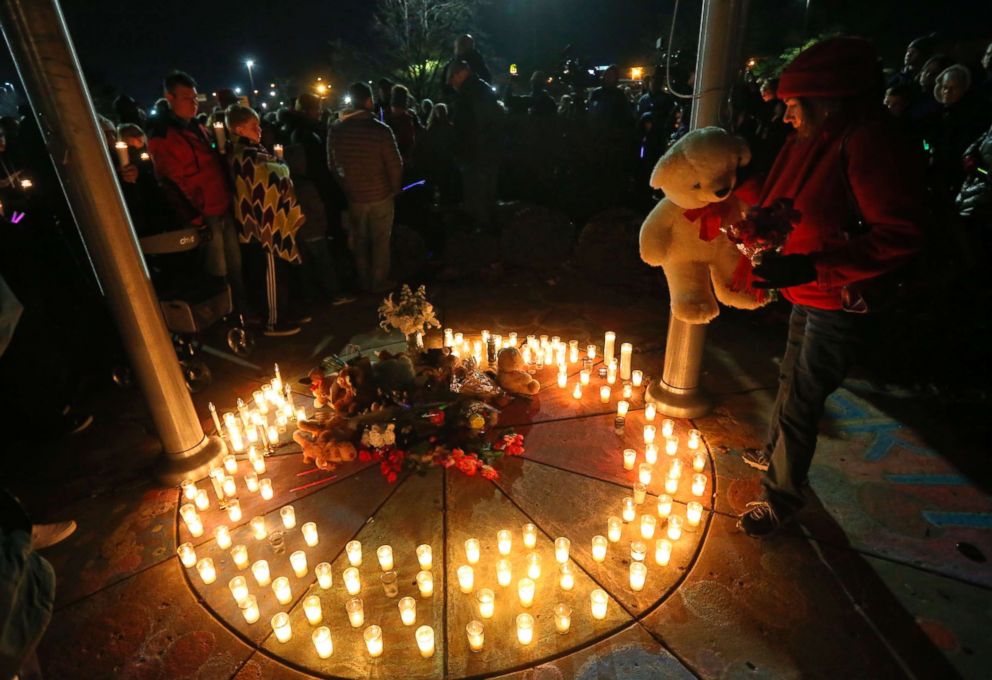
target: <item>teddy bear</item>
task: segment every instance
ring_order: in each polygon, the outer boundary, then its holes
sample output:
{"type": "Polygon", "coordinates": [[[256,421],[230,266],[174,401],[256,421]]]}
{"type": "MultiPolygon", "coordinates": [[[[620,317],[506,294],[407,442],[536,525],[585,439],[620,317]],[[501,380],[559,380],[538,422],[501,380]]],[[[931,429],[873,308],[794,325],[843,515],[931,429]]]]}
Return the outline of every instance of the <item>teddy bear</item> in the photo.
{"type": "Polygon", "coordinates": [[[313,461],[317,467],[323,470],[333,470],[338,463],[354,461],[358,453],[351,441],[353,433],[347,418],[335,414],[328,418],[307,420],[298,422],[298,429],[293,435],[293,439],[302,449],[304,463],[313,461]]]}
{"type": "Polygon", "coordinates": [[[742,255],[721,231],[721,227],[738,222],[748,208],[733,192],[736,186],[738,169],[750,162],[751,154],[745,141],[717,127],[705,127],[688,133],[673,145],[659,160],[652,173],[650,185],[664,192],[665,197],[649,214],[642,224],[639,239],[641,260],[650,265],[663,267],[670,291],[672,313],[675,318],[691,324],[706,324],[719,314],[718,301],[729,306],[744,309],[755,309],[765,303],[749,288],[735,284],[735,276],[742,255]]]}
{"type": "Polygon", "coordinates": [[[540,383],[531,376],[526,370],[522,355],[516,347],[504,347],[499,352],[497,358],[496,380],[501,387],[508,392],[515,394],[534,395],[540,390],[540,383]]]}

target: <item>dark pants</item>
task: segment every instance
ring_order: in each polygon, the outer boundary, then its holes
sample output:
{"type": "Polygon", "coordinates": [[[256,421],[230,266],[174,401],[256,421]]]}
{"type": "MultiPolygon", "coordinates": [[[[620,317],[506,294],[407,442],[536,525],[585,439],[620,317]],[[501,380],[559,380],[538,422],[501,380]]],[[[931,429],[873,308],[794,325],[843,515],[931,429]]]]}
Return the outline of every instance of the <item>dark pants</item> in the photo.
{"type": "Polygon", "coordinates": [[[263,324],[271,327],[280,322],[291,321],[290,302],[290,280],[293,265],[257,243],[253,242],[243,246],[243,255],[242,259],[250,303],[257,309],[261,310],[263,324]]]}
{"type": "Polygon", "coordinates": [[[860,349],[864,316],[842,311],[828,311],[794,304],[790,318],[787,344],[781,365],[778,393],[772,413],[766,451],[770,456],[770,466],[762,481],[769,501],[779,514],[792,514],[804,504],[801,489],[806,480],[815,450],[819,426],[827,397],[840,386],[860,349]]]}
{"type": "Polygon", "coordinates": [[[299,239],[298,243],[302,258],[302,267],[300,272],[306,293],[311,300],[330,301],[340,292],[333,259],[326,236],[311,239],[299,239]]]}

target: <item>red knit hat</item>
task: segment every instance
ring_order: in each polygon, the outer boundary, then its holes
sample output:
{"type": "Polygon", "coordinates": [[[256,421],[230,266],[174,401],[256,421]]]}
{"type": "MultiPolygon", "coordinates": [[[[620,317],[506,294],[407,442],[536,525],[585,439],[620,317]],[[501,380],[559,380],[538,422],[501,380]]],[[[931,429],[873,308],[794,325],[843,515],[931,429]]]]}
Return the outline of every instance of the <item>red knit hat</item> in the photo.
{"type": "Polygon", "coordinates": [[[777,92],[778,99],[806,97],[842,97],[863,94],[873,87],[877,79],[877,56],[874,46],[867,40],[850,37],[838,37],[824,40],[811,46],[799,54],[785,69],[780,77],[777,92]]]}

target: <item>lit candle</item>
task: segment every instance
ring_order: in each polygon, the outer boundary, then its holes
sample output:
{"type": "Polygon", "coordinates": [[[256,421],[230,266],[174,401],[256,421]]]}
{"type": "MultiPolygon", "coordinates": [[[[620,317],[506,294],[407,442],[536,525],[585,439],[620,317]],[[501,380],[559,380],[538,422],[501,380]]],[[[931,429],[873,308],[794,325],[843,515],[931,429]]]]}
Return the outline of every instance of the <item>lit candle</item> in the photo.
{"type": "Polygon", "coordinates": [[[432,566],[432,549],[430,545],[422,544],[416,548],[416,553],[421,570],[429,570],[432,566]]]}
{"type": "Polygon", "coordinates": [[[325,561],[315,566],[315,573],[320,588],[324,590],[331,588],[333,581],[333,577],[331,565],[325,561]]]}
{"type": "Polygon", "coordinates": [[[533,579],[529,578],[523,578],[518,583],[518,597],[520,602],[523,607],[530,607],[533,603],[536,585],[533,579]]]}
{"type": "Polygon", "coordinates": [[[646,581],[647,567],[643,562],[631,562],[629,569],[629,580],[631,589],[636,592],[643,590],[646,581]]]}
{"type": "Polygon", "coordinates": [[[581,399],[582,395],[581,383],[576,383],[573,389],[572,394],[573,398],[577,400],[581,399]]]}
{"type": "Polygon", "coordinates": [[[215,428],[216,434],[220,436],[222,435],[222,428],[220,418],[218,417],[218,413],[215,406],[212,402],[208,402],[208,406],[215,428]]]}
{"type": "Polygon", "coordinates": [[[415,636],[420,653],[423,658],[429,658],[433,656],[435,651],[434,630],[429,626],[424,625],[417,628],[415,632],[415,636]]]}
{"type": "Polygon", "coordinates": [[[529,614],[523,613],[516,616],[517,632],[518,641],[522,645],[528,645],[532,643],[534,634],[534,618],[529,614]]]}
{"type": "Polygon", "coordinates": [[[594,589],[590,595],[592,617],[598,620],[606,619],[608,599],[606,592],[601,589],[594,589]]]}
{"type": "Polygon", "coordinates": [[[643,382],[643,372],[640,370],[633,370],[631,373],[631,380],[634,387],[640,387],[643,382]]]}
{"type": "Polygon", "coordinates": [[[315,547],[319,542],[316,524],[313,522],[304,523],[301,528],[302,534],[308,547],[315,547]]]}
{"type": "MultiPolygon", "coordinates": [[[[606,538],[600,535],[597,535],[592,538],[592,559],[597,562],[602,562],[605,560],[607,552],[608,542],[606,538]]],[[[619,535],[617,539],[619,541],[619,535]]]]}
{"type": "Polygon", "coordinates": [[[237,473],[237,461],[235,455],[227,455],[222,458],[224,468],[228,475],[233,475],[237,473]]]}
{"type": "Polygon", "coordinates": [[[114,144],[120,168],[123,168],[130,164],[129,151],[128,144],[123,141],[119,141],[114,144]]]}
{"type": "Polygon", "coordinates": [[[277,599],[280,604],[287,604],[293,600],[288,578],[284,577],[277,577],[272,582],[272,589],[277,599]]]}
{"type": "Polygon", "coordinates": [[[208,494],[205,489],[200,489],[195,493],[194,504],[198,510],[207,510],[210,505],[208,494]]]}
{"type": "MultiPolygon", "coordinates": [[[[261,497],[265,500],[271,500],[273,497],[273,492],[271,480],[267,478],[259,480],[259,490],[261,497]]],[[[259,458],[255,460],[262,460],[259,458]]]]}
{"type": "Polygon", "coordinates": [[[673,500],[671,496],[667,495],[659,495],[658,500],[657,513],[659,517],[666,518],[671,514],[673,500]]]}
{"type": "Polygon", "coordinates": [[[645,444],[652,444],[655,440],[656,433],[656,429],[654,425],[645,425],[644,427],[643,436],[645,444]]]}
{"type": "Polygon", "coordinates": [[[512,347],[517,347],[518,337],[516,332],[509,332],[507,338],[507,346],[512,347]]]}
{"type": "Polygon", "coordinates": [[[571,616],[572,609],[567,605],[559,602],[554,609],[554,614],[556,629],[558,633],[562,634],[569,633],[571,616]]]}
{"type": "Polygon", "coordinates": [[[510,561],[504,558],[499,560],[497,564],[497,578],[498,584],[502,587],[508,586],[512,580],[512,570],[510,561]]]}
{"type": "Polygon", "coordinates": [[[236,603],[241,604],[249,595],[246,579],[241,576],[236,576],[229,580],[229,588],[236,603]]]}
{"type": "Polygon", "coordinates": [[[608,530],[607,537],[610,542],[619,542],[622,534],[622,521],[620,517],[612,516],[608,518],[608,530]]]}
{"type": "Polygon", "coordinates": [[[241,520],[242,514],[238,499],[232,499],[228,501],[228,508],[227,508],[229,517],[232,522],[237,522],[241,520]]]}
{"type": "Polygon", "coordinates": [[[645,461],[649,464],[653,465],[657,462],[658,452],[657,447],[653,444],[647,444],[645,447],[645,461]]]}
{"type": "Polygon", "coordinates": [[[582,370],[579,375],[580,379],[579,381],[581,386],[588,386],[590,379],[590,372],[587,370],[582,370]]]}
{"type": "Polygon", "coordinates": [[[360,542],[356,540],[351,540],[346,545],[346,551],[349,562],[351,566],[356,567],[362,565],[362,547],[360,542]]]}
{"type": "Polygon", "coordinates": [[[493,334],[493,342],[495,351],[498,353],[500,349],[504,346],[503,342],[504,342],[503,338],[501,334],[493,334]]]}
{"type": "Polygon", "coordinates": [[[454,333],[453,329],[449,328],[445,328],[443,332],[444,338],[444,347],[451,347],[454,343],[454,333]]]}
{"type": "Polygon", "coordinates": [[[533,549],[535,547],[537,538],[537,530],[534,524],[528,523],[523,525],[522,529],[523,541],[524,546],[529,549],[533,549]]]}
{"type": "Polygon", "coordinates": [[[510,554],[512,547],[512,533],[508,530],[501,530],[497,532],[497,545],[499,554],[505,556],[510,554]]]}
{"type": "Polygon", "coordinates": [[[638,473],[638,479],[641,484],[648,485],[651,483],[652,475],[652,465],[645,463],[639,464],[638,473]]]}
{"type": "Polygon", "coordinates": [[[257,622],[260,617],[260,613],[257,602],[257,598],[253,595],[247,595],[243,601],[239,605],[243,616],[246,622],[250,624],[257,622]]]}
{"type": "Polygon", "coordinates": [[[703,507],[701,503],[694,501],[692,501],[687,504],[686,520],[689,527],[697,527],[700,523],[701,520],[703,507]]]}
{"type": "Polygon", "coordinates": [[[567,563],[560,565],[559,584],[563,591],[571,591],[574,587],[574,573],[570,563],[567,563]]]}
{"type": "Polygon", "coordinates": [[[541,556],[536,553],[530,553],[526,559],[528,576],[532,579],[536,579],[540,577],[541,573],[541,556]]]}
{"type": "Polygon", "coordinates": [[[457,572],[457,576],[461,592],[466,593],[471,593],[474,589],[474,571],[471,566],[463,565],[458,567],[457,572]]]}
{"type": "Polygon", "coordinates": [[[647,546],[643,541],[633,541],[631,544],[631,558],[635,561],[642,561],[646,558],[647,546]]]}
{"type": "Polygon", "coordinates": [[[674,421],[670,419],[664,419],[662,423],[662,433],[663,437],[667,438],[673,436],[674,432],[674,421]]]}
{"type": "Polygon", "coordinates": [[[476,620],[472,620],[466,626],[466,632],[471,652],[478,652],[482,650],[484,643],[484,628],[482,623],[476,620]]]}
{"type": "Polygon", "coordinates": [[[678,479],[681,478],[682,468],[681,461],[677,458],[672,460],[667,476],[670,478],[678,479]]]}
{"type": "Polygon", "coordinates": [[[312,636],[312,641],[319,658],[326,659],[330,657],[333,653],[333,643],[330,631],[327,626],[320,626],[313,631],[312,636]]]}
{"type": "Polygon", "coordinates": [[[188,542],[182,544],[177,548],[177,552],[182,564],[186,567],[189,568],[193,567],[197,561],[195,550],[192,544],[188,542]]]}
{"type": "Polygon", "coordinates": [[[608,363],[614,358],[616,334],[612,331],[606,331],[604,339],[604,347],[603,356],[604,362],[608,363]]]}
{"type": "Polygon", "coordinates": [[[212,558],[201,558],[196,564],[197,570],[203,582],[208,585],[212,583],[216,580],[216,571],[212,558]]]}
{"type": "Polygon", "coordinates": [[[419,571],[416,577],[418,587],[421,597],[427,598],[432,596],[433,592],[433,579],[432,572],[428,571],[419,571]]]}
{"type": "Polygon", "coordinates": [[[370,657],[380,657],[383,651],[383,646],[382,631],[380,627],[376,625],[372,625],[365,629],[363,634],[370,657]]]}
{"type": "Polygon", "coordinates": [[[216,542],[219,548],[225,550],[231,547],[232,541],[228,527],[224,525],[221,525],[216,528],[214,533],[216,542]]]}
{"type": "Polygon", "coordinates": [[[308,569],[306,553],[300,549],[290,554],[290,562],[295,574],[298,578],[302,578],[308,573],[308,569]]]}
{"type": "Polygon", "coordinates": [[[593,344],[588,344],[587,347],[587,358],[590,360],[595,360],[596,356],[596,346],[593,344]]]}
{"type": "Polygon", "coordinates": [[[706,459],[705,455],[701,452],[697,451],[693,456],[692,463],[693,470],[696,472],[702,472],[706,467],[706,459]]]}
{"type": "Polygon", "coordinates": [[[574,364],[579,361],[579,355],[578,342],[573,339],[570,343],[568,361],[569,359],[569,363],[574,364]]]}
{"type": "MultiPolygon", "coordinates": [[[[248,566],[249,562],[247,548],[243,545],[239,544],[232,547],[230,554],[235,565],[239,570],[244,569],[248,566]]],[[[267,585],[267,580],[266,583],[260,583],[260,585],[267,585]]]]}
{"type": "Polygon", "coordinates": [[[254,471],[249,471],[244,477],[246,487],[249,492],[254,493],[259,490],[259,483],[257,475],[254,471]]]}
{"type": "Polygon", "coordinates": [[[646,514],[641,516],[640,526],[641,536],[645,539],[650,540],[654,536],[656,525],[656,517],[653,515],[648,515],[646,514]]]}
{"type": "Polygon", "coordinates": [[[226,153],[226,130],[223,122],[218,121],[213,123],[213,126],[218,152],[222,154],[226,153]]]}
{"type": "Polygon", "coordinates": [[[557,378],[557,383],[558,387],[563,389],[567,387],[567,374],[563,371],[558,373],[557,378]]]}
{"type": "Polygon", "coordinates": [[[495,593],[490,589],[484,588],[479,591],[477,596],[479,608],[480,616],[485,619],[493,618],[494,612],[494,605],[495,593]]]}
{"type": "Polygon", "coordinates": [[[284,528],[289,529],[294,528],[296,524],[295,511],[292,505],[287,505],[280,509],[280,514],[284,528]]]}
{"type": "Polygon", "coordinates": [[[655,420],[656,414],[656,407],[654,403],[648,403],[645,405],[644,416],[646,421],[651,422],[655,420]]]}
{"type": "Polygon", "coordinates": [[[563,564],[569,561],[570,539],[563,537],[558,537],[555,541],[555,559],[559,564],[563,564]]]}
{"type": "Polygon", "coordinates": [[[284,158],[284,149],[283,145],[279,144],[273,144],[273,151],[277,158],[281,160],[284,158]]]}
{"type": "Polygon", "coordinates": [[[403,625],[408,626],[413,625],[416,621],[416,600],[411,597],[402,597],[398,603],[398,607],[403,625]]]}
{"type": "Polygon", "coordinates": [[[322,619],[322,611],[320,599],[317,595],[307,596],[303,602],[305,615],[309,623],[315,626],[321,623],[322,619]]]}
{"type": "Polygon", "coordinates": [[[679,441],[677,437],[671,436],[666,438],[665,443],[666,441],[665,450],[667,455],[671,456],[675,456],[678,451],[679,441]]]}
{"type": "Polygon", "coordinates": [[[380,567],[383,572],[391,571],[394,566],[393,551],[391,545],[383,545],[378,548],[376,552],[377,557],[380,567]]]}
{"type": "Polygon", "coordinates": [[[480,544],[479,539],[471,538],[466,540],[464,546],[467,560],[470,565],[474,565],[478,563],[480,558],[480,544]]]}
{"type": "Polygon", "coordinates": [[[462,346],[464,342],[464,336],[462,332],[458,332],[454,334],[454,345],[458,346],[462,346]]]}
{"type": "Polygon", "coordinates": [[[625,449],[623,452],[623,466],[625,470],[632,470],[635,464],[636,458],[636,451],[633,449],[625,449]]]}
{"type": "Polygon", "coordinates": [[[232,498],[237,495],[237,491],[235,482],[233,476],[225,476],[223,479],[222,488],[224,493],[227,497],[232,498]]]}
{"type": "Polygon", "coordinates": [[[621,343],[620,360],[620,380],[631,380],[631,369],[632,347],[632,343],[621,343]]]}
{"type": "Polygon", "coordinates": [[[632,484],[633,498],[635,505],[640,505],[644,503],[646,499],[647,486],[639,481],[632,484]]]}
{"type": "Polygon", "coordinates": [[[694,474],[692,478],[692,483],[691,490],[693,495],[698,497],[703,495],[705,491],[707,480],[706,474],[694,474]]]}
{"type": "Polygon", "coordinates": [[[677,492],[679,483],[679,478],[675,477],[669,477],[665,479],[664,487],[666,494],[674,495],[677,492]]]}
{"type": "Polygon", "coordinates": [[[629,402],[624,400],[619,400],[617,406],[617,416],[620,418],[624,418],[627,416],[629,409],[629,402]]]}
{"type": "Polygon", "coordinates": [[[250,524],[254,538],[258,540],[262,540],[266,538],[267,532],[264,516],[256,516],[251,519],[250,524]]]}
{"type": "MultiPolygon", "coordinates": [[[[272,499],[272,494],[271,481],[263,479],[259,481],[259,486],[263,499],[268,500],[272,499]],[[265,484],[266,480],[268,482],[267,489],[265,484]]],[[[263,456],[258,454],[251,460],[253,469],[256,474],[263,474],[266,468],[264,458],[263,456]]]]}
{"type": "Polygon", "coordinates": [[[624,497],[622,500],[622,518],[624,522],[630,522],[634,521],[636,514],[634,499],[633,497],[624,497]]]}
{"type": "Polygon", "coordinates": [[[607,371],[607,382],[610,386],[615,383],[617,379],[617,363],[616,359],[612,359],[608,362],[607,371]]]}
{"type": "Polygon", "coordinates": [[[202,522],[197,514],[196,507],[192,504],[185,504],[180,509],[180,514],[186,524],[189,531],[195,537],[201,536],[203,532],[202,522]]]}
{"type": "Polygon", "coordinates": [[[699,448],[701,439],[701,432],[697,429],[690,429],[688,436],[687,447],[691,450],[696,450],[699,448]]]}
{"type": "Polygon", "coordinates": [[[350,625],[354,628],[361,627],[364,623],[364,612],[363,601],[359,598],[351,598],[346,603],[346,610],[350,625]]]}
{"type": "Polygon", "coordinates": [[[678,516],[669,516],[668,523],[667,534],[669,539],[674,542],[680,538],[682,533],[682,519],[678,516]]]}
{"type": "Polygon", "coordinates": [[[278,443],[279,439],[278,428],[274,425],[269,425],[267,431],[267,436],[268,442],[270,446],[274,446],[278,443]]]}
{"type": "Polygon", "coordinates": [[[659,539],[656,541],[655,560],[659,566],[667,566],[671,558],[672,546],[671,542],[666,539],[659,539]]]}
{"type": "Polygon", "coordinates": [[[601,403],[609,403],[611,396],[611,388],[607,385],[605,385],[600,387],[600,399],[601,403]]]}
{"type": "Polygon", "coordinates": [[[343,571],[343,577],[346,588],[349,595],[356,595],[361,592],[361,582],[358,569],[354,567],[349,567],[343,571]]]}
{"type": "Polygon", "coordinates": [[[193,480],[186,479],[181,482],[181,489],[185,500],[192,501],[196,499],[198,488],[193,480]]]}
{"type": "Polygon", "coordinates": [[[633,393],[631,384],[628,382],[623,385],[622,391],[622,395],[623,399],[628,400],[632,398],[633,393]]]}

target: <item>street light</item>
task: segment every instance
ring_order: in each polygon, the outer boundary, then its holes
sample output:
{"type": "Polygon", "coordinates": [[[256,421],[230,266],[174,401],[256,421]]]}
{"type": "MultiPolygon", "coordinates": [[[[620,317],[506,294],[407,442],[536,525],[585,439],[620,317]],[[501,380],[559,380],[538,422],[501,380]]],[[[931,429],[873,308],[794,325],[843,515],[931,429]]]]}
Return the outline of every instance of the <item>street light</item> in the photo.
{"type": "Polygon", "coordinates": [[[250,84],[251,89],[254,90],[254,85],[253,74],[252,69],[255,63],[253,60],[250,59],[245,61],[245,65],[248,73],[250,84]]]}

